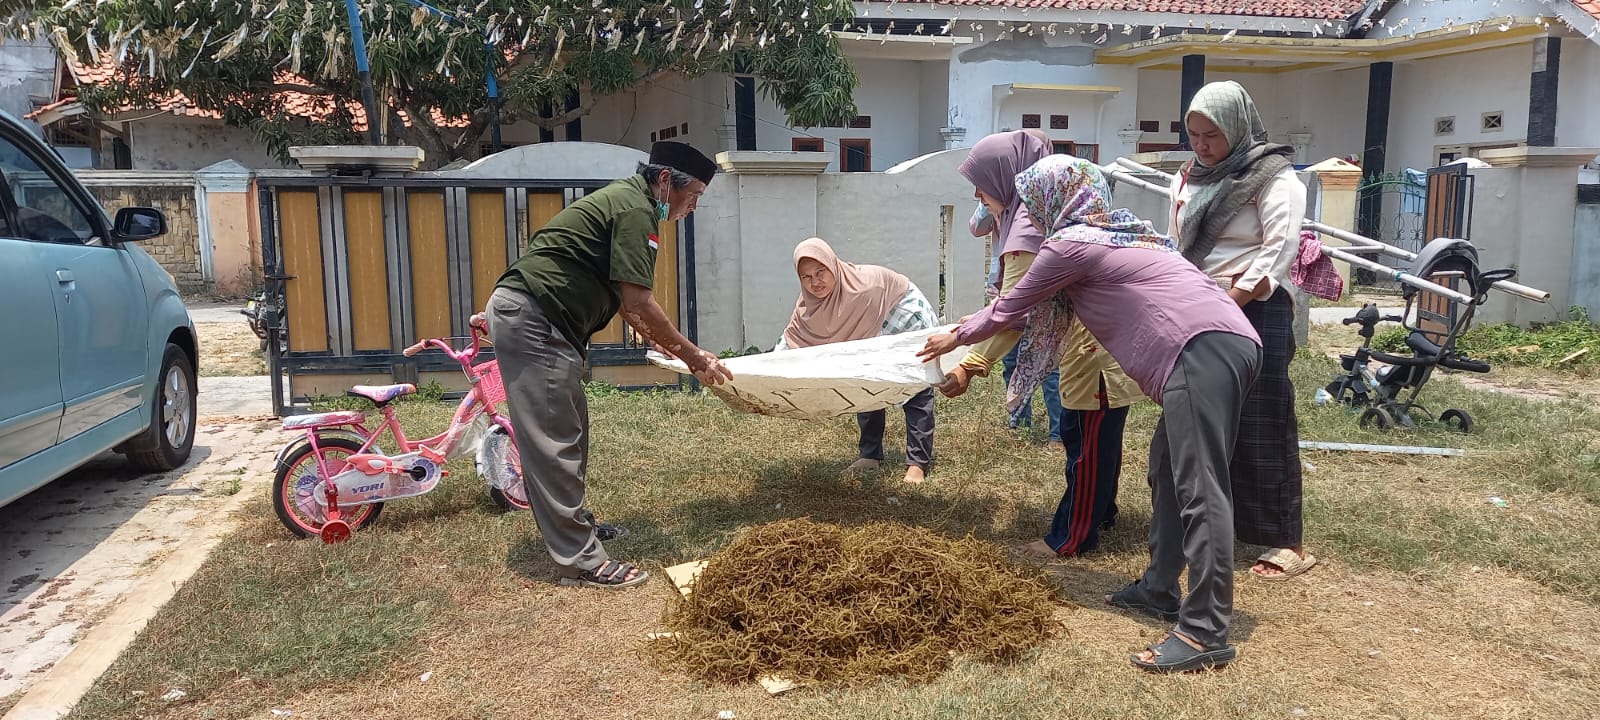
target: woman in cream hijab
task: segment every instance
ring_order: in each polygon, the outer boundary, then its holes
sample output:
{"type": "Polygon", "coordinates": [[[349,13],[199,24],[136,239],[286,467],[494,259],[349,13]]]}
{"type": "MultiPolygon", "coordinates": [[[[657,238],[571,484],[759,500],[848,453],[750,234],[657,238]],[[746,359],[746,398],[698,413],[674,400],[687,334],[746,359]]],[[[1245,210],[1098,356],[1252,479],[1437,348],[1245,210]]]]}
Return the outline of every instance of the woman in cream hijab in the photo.
{"type": "MultiPolygon", "coordinates": [[[[853,264],[840,260],[828,244],[819,238],[810,238],[797,245],[793,257],[802,290],[790,321],[775,350],[815,346],[933,328],[939,324],[938,313],[908,277],[883,267],[853,264]]],[[[906,436],[906,482],[921,483],[931,466],[934,424],[932,387],[905,402],[906,436]]],[[[847,472],[855,475],[875,469],[882,463],[886,412],[881,410],[857,415],[860,434],[858,459],[848,467],[847,472]]]]}
{"type": "Polygon", "coordinates": [[[1191,103],[1185,122],[1196,158],[1177,176],[1172,230],[1185,257],[1220,284],[1244,312],[1262,340],[1264,359],[1260,374],[1243,408],[1231,468],[1235,529],[1239,541],[1268,547],[1250,570],[1256,577],[1281,581],[1307,571],[1317,560],[1303,549],[1301,478],[1294,390],[1287,370],[1295,349],[1290,271],[1298,251],[1307,191],[1294,172],[1288,146],[1269,143],[1262,121],[1250,96],[1237,82],[1225,81],[1202,86],[1191,103]]]}

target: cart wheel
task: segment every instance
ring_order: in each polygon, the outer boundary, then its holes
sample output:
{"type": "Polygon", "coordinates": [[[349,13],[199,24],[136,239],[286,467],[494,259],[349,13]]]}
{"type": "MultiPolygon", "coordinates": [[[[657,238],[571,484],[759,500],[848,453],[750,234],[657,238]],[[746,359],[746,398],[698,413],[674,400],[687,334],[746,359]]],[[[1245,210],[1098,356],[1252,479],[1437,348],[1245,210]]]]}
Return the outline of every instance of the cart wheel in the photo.
{"type": "Polygon", "coordinates": [[[1343,376],[1325,386],[1326,392],[1333,397],[1334,401],[1350,407],[1363,407],[1369,404],[1367,394],[1362,390],[1362,386],[1343,376]]]}
{"type": "Polygon", "coordinates": [[[1382,406],[1369,408],[1363,412],[1359,419],[1359,426],[1364,429],[1371,427],[1380,430],[1390,429],[1398,424],[1391,413],[1382,406]]]}
{"type": "Polygon", "coordinates": [[[351,537],[352,532],[349,524],[340,519],[334,519],[329,521],[323,525],[320,533],[324,544],[336,544],[341,543],[347,540],[351,537]]]}
{"type": "Polygon", "coordinates": [[[1441,414],[1440,421],[1447,427],[1453,430],[1464,433],[1471,433],[1473,426],[1473,419],[1470,414],[1463,410],[1457,409],[1448,409],[1441,414]]]}

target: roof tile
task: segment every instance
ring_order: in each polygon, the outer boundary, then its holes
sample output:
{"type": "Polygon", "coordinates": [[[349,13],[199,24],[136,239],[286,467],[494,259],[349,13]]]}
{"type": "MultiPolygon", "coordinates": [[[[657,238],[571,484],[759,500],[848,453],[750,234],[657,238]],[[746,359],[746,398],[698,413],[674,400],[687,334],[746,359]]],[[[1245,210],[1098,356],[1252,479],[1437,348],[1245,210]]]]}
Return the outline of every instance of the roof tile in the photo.
{"type": "MultiPolygon", "coordinates": [[[[906,3],[922,2],[974,7],[1012,7],[1036,9],[1041,8],[1090,11],[1114,10],[1132,12],[1166,12],[1184,14],[1212,14],[1336,20],[1346,19],[1361,10],[1366,4],[1365,0],[1230,0],[1226,2],[1209,2],[1205,0],[901,0],[906,3]]],[[[1596,6],[1591,11],[1600,16],[1600,0],[1578,0],[1578,4],[1596,6]]]]}
{"type": "MultiPolygon", "coordinates": [[[[296,91],[282,91],[276,95],[289,114],[316,120],[326,120],[336,115],[336,108],[341,104],[353,117],[352,130],[363,133],[367,128],[365,109],[359,101],[351,99],[309,94],[296,91]]],[[[119,70],[114,60],[105,56],[98,64],[91,65],[69,60],[64,60],[75,82],[80,85],[102,84],[116,82],[119,70]]],[[[122,111],[131,111],[157,109],[179,116],[221,119],[221,112],[196,107],[181,93],[175,93],[151,104],[126,106],[122,111]]],[[[440,127],[455,128],[467,127],[469,118],[448,118],[435,108],[432,112],[433,121],[440,127]]],[[[283,72],[278,78],[279,83],[306,83],[303,79],[283,72]]],[[[70,101],[63,99],[39,109],[34,114],[70,101]]],[[[396,111],[405,125],[410,125],[410,119],[405,111],[396,111]]]]}

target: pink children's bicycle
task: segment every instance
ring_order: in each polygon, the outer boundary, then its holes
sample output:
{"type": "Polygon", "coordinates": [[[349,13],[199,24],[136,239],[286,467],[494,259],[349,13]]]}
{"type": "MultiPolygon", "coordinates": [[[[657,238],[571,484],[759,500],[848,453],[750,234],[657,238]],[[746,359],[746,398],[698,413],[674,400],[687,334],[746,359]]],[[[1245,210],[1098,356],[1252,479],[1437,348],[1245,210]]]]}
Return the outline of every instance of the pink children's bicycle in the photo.
{"type": "Polygon", "coordinates": [[[286,418],[281,429],[304,433],[279,451],[273,495],[274,508],[280,521],[300,538],[319,535],[325,543],[338,543],[376,520],[385,502],[422,495],[432,491],[447,474],[445,463],[477,446],[477,471],[487,482],[491,498],[504,509],[525,509],[529,507],[510,421],[500,408],[506,397],[496,360],[473,365],[484,333],[474,324],[468,348],[456,352],[448,341],[468,338],[425,339],[403,351],[407,357],[434,346],[460,364],[472,384],[444,433],[414,442],[406,436],[391,402],[417,391],[413,384],[352,387],[346,395],[370,399],[383,416],[381,421],[369,427],[365,411],[341,411],[286,418]],[[396,452],[388,453],[377,443],[386,428],[392,436],[396,452]]]}

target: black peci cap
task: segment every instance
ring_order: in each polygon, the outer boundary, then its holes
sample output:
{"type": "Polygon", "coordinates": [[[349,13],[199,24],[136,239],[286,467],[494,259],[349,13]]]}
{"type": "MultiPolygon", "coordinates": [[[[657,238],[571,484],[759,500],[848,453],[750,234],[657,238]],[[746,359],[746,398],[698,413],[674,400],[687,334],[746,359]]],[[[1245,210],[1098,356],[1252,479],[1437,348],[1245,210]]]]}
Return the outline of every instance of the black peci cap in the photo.
{"type": "Polygon", "coordinates": [[[650,164],[663,166],[681,171],[707,184],[711,182],[717,170],[717,165],[709,158],[688,144],[672,141],[659,141],[652,145],[649,158],[650,164]]]}

